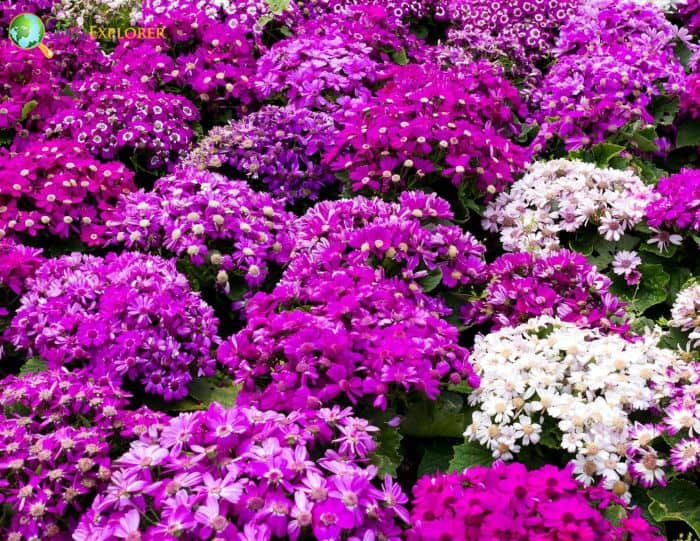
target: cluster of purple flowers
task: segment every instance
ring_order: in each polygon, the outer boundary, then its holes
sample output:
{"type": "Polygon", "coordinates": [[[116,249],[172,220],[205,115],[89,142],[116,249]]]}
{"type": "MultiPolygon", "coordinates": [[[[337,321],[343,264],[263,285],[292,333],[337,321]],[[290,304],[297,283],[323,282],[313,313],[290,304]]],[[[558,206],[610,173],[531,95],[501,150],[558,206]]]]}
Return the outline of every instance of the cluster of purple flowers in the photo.
{"type": "Polygon", "coordinates": [[[46,234],[60,238],[77,237],[88,246],[104,244],[107,238],[105,224],[111,215],[120,195],[136,190],[132,172],[119,162],[99,162],[83,148],[71,140],[51,140],[47,141],[33,141],[18,153],[0,150],[0,236],[24,239],[46,234]]]}
{"type": "MultiPolygon", "coordinates": [[[[24,288],[24,282],[35,273],[38,268],[44,263],[45,259],[42,254],[42,249],[33,248],[25,246],[9,239],[3,238],[0,242],[0,286],[12,292],[16,295],[20,295],[24,288]]],[[[1,310],[0,308],[0,315],[4,315],[1,310]]]]}
{"type": "Polygon", "coordinates": [[[347,36],[335,35],[322,37],[294,36],[276,43],[261,57],[258,63],[255,85],[262,99],[280,98],[288,104],[333,113],[353,105],[366,103],[371,95],[370,87],[379,83],[384,67],[370,57],[371,46],[347,36]]]}
{"type": "Polygon", "coordinates": [[[448,36],[450,43],[463,45],[475,54],[497,59],[507,64],[512,64],[509,69],[516,75],[536,78],[539,72],[538,66],[551,54],[558,35],[558,29],[572,18],[576,13],[579,3],[573,0],[550,0],[544,1],[520,0],[513,2],[503,2],[487,0],[443,0],[438,5],[437,17],[450,20],[451,26],[448,36]]]}
{"type": "Polygon", "coordinates": [[[474,539],[493,541],[505,539],[557,540],[592,539],[611,541],[630,538],[639,541],[658,541],[662,539],[657,530],[649,525],[637,508],[630,512],[622,510],[622,517],[617,524],[605,517],[607,506],[623,504],[611,492],[596,488],[584,488],[572,476],[572,468],[560,469],[550,465],[529,472],[524,465],[496,463],[491,467],[476,466],[461,473],[444,474],[420,479],[414,489],[414,508],[411,514],[412,528],[407,539],[411,541],[430,541],[442,539],[474,539]]]}
{"type": "Polygon", "coordinates": [[[259,111],[248,115],[223,127],[214,127],[185,161],[202,169],[231,170],[232,176],[239,176],[263,187],[273,195],[283,197],[291,203],[306,199],[317,199],[322,189],[336,183],[336,177],[320,159],[328,150],[337,133],[333,118],[328,114],[290,106],[284,107],[266,106],[259,111]]]}
{"type": "Polygon", "coordinates": [[[490,329],[495,331],[505,326],[515,326],[535,317],[547,315],[585,327],[598,327],[624,333],[630,325],[618,322],[625,317],[624,306],[617,297],[610,293],[611,280],[588,263],[583,255],[565,249],[539,257],[525,252],[503,255],[490,264],[488,270],[489,282],[483,295],[478,300],[465,304],[462,310],[462,316],[466,324],[487,324],[490,329]]]}
{"type": "Polygon", "coordinates": [[[253,191],[244,181],[229,179],[219,174],[192,168],[182,168],[172,175],[160,178],[151,192],[138,191],[123,197],[110,225],[114,241],[125,244],[129,249],[154,250],[164,248],[180,256],[187,256],[195,265],[212,264],[216,272],[216,282],[226,290],[229,282],[229,273],[240,275],[251,288],[261,285],[268,273],[270,264],[281,265],[287,263],[294,246],[294,239],[291,232],[292,215],[284,210],[283,202],[267,193],[253,191]]]}
{"type": "Polygon", "coordinates": [[[117,381],[126,380],[135,381],[148,393],[161,396],[166,400],[181,399],[187,394],[187,386],[194,376],[213,375],[215,362],[209,352],[218,340],[216,333],[217,322],[212,309],[190,290],[187,279],[176,271],[174,262],[145,254],[128,252],[118,256],[112,253],[103,258],[78,254],[47,260],[26,283],[26,292],[7,332],[7,338],[15,347],[40,356],[53,368],[64,366],[86,366],[94,375],[108,375],[117,381]]]}
{"type": "Polygon", "coordinates": [[[683,87],[685,74],[682,64],[674,52],[677,35],[675,28],[666,20],[662,11],[650,4],[627,1],[599,0],[581,8],[562,30],[555,53],[558,58],[541,84],[532,94],[533,117],[541,126],[535,149],[542,150],[552,138],[557,137],[565,143],[567,149],[574,149],[601,142],[629,123],[638,122],[644,125],[653,123],[653,117],[647,109],[653,97],[661,95],[664,90],[671,95],[678,95],[683,87]]]}
{"type": "MultiPolygon", "coordinates": [[[[110,88],[112,80],[107,79],[99,84],[96,92],[81,91],[81,98],[72,108],[63,110],[47,122],[46,135],[50,137],[68,137],[97,157],[107,160],[126,157],[133,163],[146,170],[170,169],[189,147],[194,136],[193,125],[199,118],[199,112],[189,100],[181,96],[164,92],[151,91],[146,87],[116,89],[110,88]]],[[[87,80],[85,87],[91,88],[87,80]]]]}
{"type": "Polygon", "coordinates": [[[658,197],[651,201],[646,208],[646,215],[649,225],[667,233],[674,232],[692,235],[700,233],[700,175],[697,170],[687,169],[677,174],[662,178],[654,189],[658,197]]]}
{"type": "Polygon", "coordinates": [[[477,380],[468,361],[468,351],[458,345],[458,331],[432,310],[433,301],[414,291],[398,278],[389,279],[380,271],[364,265],[356,265],[326,273],[313,273],[301,287],[280,285],[270,294],[257,293],[246,305],[246,327],[221,345],[218,351],[218,360],[232,372],[236,381],[243,386],[238,398],[239,403],[282,410],[317,407],[339,401],[354,403],[363,398],[384,410],[396,394],[417,391],[432,399],[437,398],[442,383],[458,384],[464,380],[476,387],[477,380]]]}
{"type": "Polygon", "coordinates": [[[90,511],[85,514],[74,535],[76,541],[113,538],[155,540],[233,539],[264,541],[285,538],[295,541],[300,538],[362,540],[380,538],[395,541],[400,539],[400,523],[408,519],[408,512],[401,506],[409,499],[388,476],[379,486],[376,467],[367,464],[368,454],[376,447],[371,434],[378,429],[346,409],[334,408],[286,415],[273,411],[236,407],[228,409],[214,403],[207,411],[183,414],[170,420],[153,441],[137,441],[116,463],[117,467],[105,492],[96,498],[90,511]]]}
{"type": "Polygon", "coordinates": [[[421,192],[403,192],[396,203],[389,203],[377,198],[370,199],[361,196],[335,202],[325,201],[317,204],[296,222],[297,253],[280,283],[303,287],[305,280],[321,272],[329,273],[340,267],[368,263],[381,268],[389,276],[396,276],[407,282],[415,290],[419,281],[430,273],[440,272],[440,283],[448,288],[483,282],[486,265],[483,259],[486,248],[469,233],[456,226],[441,223],[453,217],[448,202],[432,194],[421,192]]]}
{"type": "Polygon", "coordinates": [[[346,171],[353,191],[369,190],[382,193],[425,185],[432,181],[447,179],[457,186],[466,185],[490,196],[503,190],[524,167],[528,156],[527,151],[508,139],[517,131],[514,111],[524,114],[524,106],[515,87],[504,78],[500,70],[486,61],[480,61],[446,71],[435,65],[393,67],[387,74],[391,79],[366,106],[359,106],[338,139],[338,144],[326,157],[335,171],[346,171]]]}
{"type": "Polygon", "coordinates": [[[106,378],[93,376],[87,371],[67,372],[59,369],[45,372],[5,378],[0,396],[0,500],[8,507],[9,517],[0,528],[0,535],[6,540],[40,539],[67,539],[82,513],[90,504],[95,495],[106,487],[111,475],[110,447],[123,437],[130,438],[138,424],[144,422],[153,427],[166,417],[144,408],[138,412],[126,411],[128,395],[106,378]],[[126,437],[124,430],[127,425],[131,435],[126,437]]]}
{"type": "Polygon", "coordinates": [[[30,132],[38,132],[43,128],[46,118],[66,107],[70,104],[70,98],[61,94],[63,87],[62,82],[55,72],[51,62],[43,57],[17,47],[8,39],[3,39],[0,43],[0,96],[0,131],[13,130],[26,138],[30,132]]]}

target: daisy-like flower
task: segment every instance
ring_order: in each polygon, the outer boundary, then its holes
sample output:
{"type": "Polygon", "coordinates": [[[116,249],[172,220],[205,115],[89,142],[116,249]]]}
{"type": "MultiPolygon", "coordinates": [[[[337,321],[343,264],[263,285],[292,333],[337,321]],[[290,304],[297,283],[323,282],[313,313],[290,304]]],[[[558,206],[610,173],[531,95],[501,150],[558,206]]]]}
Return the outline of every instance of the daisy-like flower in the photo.
{"type": "Polygon", "coordinates": [[[666,460],[660,458],[654,450],[642,452],[641,459],[631,464],[630,469],[632,476],[638,480],[644,487],[650,487],[655,484],[665,485],[665,473],[663,467],[666,463],[666,460]]]}
{"type": "Polygon", "coordinates": [[[623,250],[615,254],[612,264],[614,273],[625,277],[626,278],[630,276],[641,263],[641,259],[636,251],[629,251],[623,250]]]}
{"type": "Polygon", "coordinates": [[[650,229],[654,232],[654,236],[647,240],[648,244],[658,245],[659,251],[664,252],[666,251],[669,245],[678,245],[682,244],[683,239],[681,235],[658,229],[652,227],[650,229]]]}
{"type": "Polygon", "coordinates": [[[700,461],[700,441],[696,437],[691,439],[683,439],[672,447],[670,456],[673,467],[680,472],[686,472],[697,466],[700,461]]]}

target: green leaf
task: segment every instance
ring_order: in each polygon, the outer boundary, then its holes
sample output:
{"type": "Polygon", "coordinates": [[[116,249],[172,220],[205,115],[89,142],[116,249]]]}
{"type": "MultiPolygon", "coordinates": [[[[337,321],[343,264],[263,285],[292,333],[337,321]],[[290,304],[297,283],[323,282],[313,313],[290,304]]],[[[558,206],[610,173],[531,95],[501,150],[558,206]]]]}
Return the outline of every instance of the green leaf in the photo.
{"type": "Polygon", "coordinates": [[[391,55],[392,60],[397,64],[402,66],[408,64],[409,62],[405,49],[401,47],[401,49],[394,51],[391,55]]]}
{"type": "Polygon", "coordinates": [[[665,126],[672,125],[679,110],[679,99],[677,95],[672,97],[663,95],[655,97],[652,101],[651,108],[653,112],[654,120],[656,124],[665,126]]]}
{"type": "Polygon", "coordinates": [[[31,100],[23,105],[21,112],[21,117],[20,119],[22,122],[26,120],[34,109],[38,106],[38,100],[31,100]]]}
{"type": "Polygon", "coordinates": [[[409,405],[408,410],[402,420],[401,430],[404,435],[421,438],[450,437],[460,438],[471,419],[471,412],[466,409],[463,395],[447,391],[442,393],[435,402],[423,398],[409,405]]]}
{"type": "Polygon", "coordinates": [[[658,150],[658,147],[654,141],[657,137],[652,127],[651,131],[648,129],[637,131],[631,134],[630,139],[634,146],[643,152],[654,152],[658,150]]]}
{"type": "Polygon", "coordinates": [[[44,360],[39,357],[32,357],[23,364],[19,371],[20,375],[27,374],[37,373],[42,372],[48,370],[47,364],[44,360]]]}
{"type": "Polygon", "coordinates": [[[431,292],[441,284],[443,275],[440,267],[436,267],[426,276],[419,281],[425,293],[431,292]]]}
{"type": "Polygon", "coordinates": [[[644,317],[636,317],[631,323],[630,327],[633,332],[637,334],[644,334],[645,329],[653,329],[655,325],[654,320],[644,317]]]}
{"type": "Polygon", "coordinates": [[[689,68],[691,60],[693,55],[693,51],[683,42],[679,41],[676,45],[674,50],[675,54],[679,59],[681,63],[685,68],[689,68]]]}
{"type": "Polygon", "coordinates": [[[612,158],[619,156],[621,152],[625,150],[624,146],[608,143],[602,143],[594,146],[591,151],[593,159],[598,166],[603,167],[608,166],[612,158]]]}
{"type": "Polygon", "coordinates": [[[475,465],[490,466],[494,460],[490,452],[476,442],[469,441],[465,440],[463,444],[458,445],[453,448],[454,456],[450,462],[448,468],[449,472],[456,471],[462,471],[475,465]]]}
{"type": "Polygon", "coordinates": [[[656,522],[679,521],[688,525],[696,535],[700,535],[700,488],[695,484],[685,480],[676,479],[669,482],[666,487],[660,487],[649,490],[647,494],[652,501],[649,505],[649,512],[656,522]]]}
{"type": "Polygon", "coordinates": [[[636,289],[631,289],[623,285],[622,286],[620,281],[616,281],[611,291],[629,302],[631,309],[638,314],[642,314],[649,308],[665,301],[667,294],[667,286],[670,280],[670,275],[664,271],[663,265],[657,264],[653,264],[643,263],[637,269],[643,275],[636,289]]]}
{"type": "Polygon", "coordinates": [[[700,122],[693,120],[686,120],[679,125],[676,141],[676,147],[680,148],[685,147],[694,147],[700,145],[700,122]]]}
{"type": "Polygon", "coordinates": [[[228,381],[224,383],[224,386],[219,386],[213,378],[195,378],[188,384],[189,397],[194,399],[200,403],[202,407],[206,407],[215,401],[226,407],[231,407],[235,405],[238,392],[240,391],[240,386],[233,385],[228,381]]]}
{"type": "Polygon", "coordinates": [[[443,439],[432,440],[424,453],[419,465],[417,473],[419,477],[425,475],[432,475],[439,471],[444,472],[448,471],[450,462],[454,454],[453,449],[452,440],[443,439]]]}
{"type": "Polygon", "coordinates": [[[267,3],[271,12],[275,14],[278,14],[284,11],[289,9],[290,4],[290,0],[267,0],[267,3]]]}
{"type": "Polygon", "coordinates": [[[663,266],[658,264],[641,264],[638,268],[642,276],[638,291],[632,303],[635,310],[640,314],[652,306],[664,302],[667,295],[666,287],[670,280],[670,275],[664,271],[663,266]]]}
{"type": "Polygon", "coordinates": [[[386,475],[396,476],[397,469],[401,463],[403,459],[400,449],[401,445],[401,441],[403,437],[398,428],[392,428],[385,423],[380,430],[375,436],[375,440],[378,446],[371,456],[373,464],[379,468],[379,475],[382,477],[386,475]]]}
{"type": "Polygon", "coordinates": [[[679,292],[683,289],[686,282],[691,276],[691,271],[684,267],[679,267],[673,266],[670,270],[670,280],[667,287],[668,295],[667,301],[669,304],[673,304],[679,292]]]}

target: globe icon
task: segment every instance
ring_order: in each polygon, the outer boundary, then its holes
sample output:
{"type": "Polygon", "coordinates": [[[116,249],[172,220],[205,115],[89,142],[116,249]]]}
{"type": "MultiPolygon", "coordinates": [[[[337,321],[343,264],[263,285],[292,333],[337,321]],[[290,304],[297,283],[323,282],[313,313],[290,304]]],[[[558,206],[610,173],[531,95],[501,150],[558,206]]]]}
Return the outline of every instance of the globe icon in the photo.
{"type": "Polygon", "coordinates": [[[14,18],[11,22],[9,28],[9,36],[14,44],[23,49],[30,49],[38,47],[47,58],[53,58],[53,52],[42,43],[45,33],[45,28],[43,23],[39,17],[30,13],[22,13],[14,18]]]}
{"type": "Polygon", "coordinates": [[[13,42],[19,47],[25,49],[30,49],[38,46],[43,39],[45,31],[43,23],[40,18],[33,14],[27,13],[23,13],[14,18],[11,22],[9,28],[9,35],[13,42]]]}

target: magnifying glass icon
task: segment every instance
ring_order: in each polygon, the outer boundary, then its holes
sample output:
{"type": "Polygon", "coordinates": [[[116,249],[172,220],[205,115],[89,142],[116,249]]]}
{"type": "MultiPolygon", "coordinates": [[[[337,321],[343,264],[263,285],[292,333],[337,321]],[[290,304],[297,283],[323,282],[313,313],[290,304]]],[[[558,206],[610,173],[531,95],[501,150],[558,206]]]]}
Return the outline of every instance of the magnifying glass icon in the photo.
{"type": "Polygon", "coordinates": [[[11,41],[18,47],[26,50],[38,47],[47,59],[51,59],[55,54],[49,48],[42,43],[45,33],[45,28],[41,19],[36,15],[29,13],[22,13],[13,18],[9,26],[9,36],[11,41]]]}

